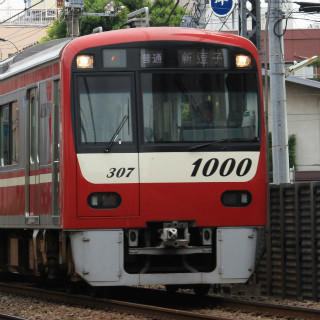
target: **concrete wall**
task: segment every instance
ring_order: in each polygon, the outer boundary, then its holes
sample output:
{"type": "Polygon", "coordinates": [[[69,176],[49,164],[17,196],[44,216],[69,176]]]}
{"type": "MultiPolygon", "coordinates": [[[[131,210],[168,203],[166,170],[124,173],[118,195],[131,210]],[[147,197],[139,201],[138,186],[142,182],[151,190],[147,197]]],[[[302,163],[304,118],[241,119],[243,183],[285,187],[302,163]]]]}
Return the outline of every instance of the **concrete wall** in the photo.
{"type": "Polygon", "coordinates": [[[41,3],[35,6],[34,6],[36,4],[40,1],[38,0],[29,0],[28,2],[29,6],[27,7],[33,6],[35,7],[32,8],[35,9],[53,9],[57,8],[57,0],[48,0],[44,1],[41,3]]]}
{"type": "Polygon", "coordinates": [[[320,171],[320,89],[309,87],[293,83],[287,82],[286,86],[287,90],[287,108],[288,134],[295,134],[297,139],[296,159],[298,171],[320,171]]]}
{"type": "MultiPolygon", "coordinates": [[[[287,81],[286,82],[287,114],[287,119],[288,135],[295,134],[297,142],[296,149],[296,162],[297,164],[296,171],[320,171],[320,89],[287,81]]],[[[270,97],[269,100],[268,110],[269,118],[269,130],[271,130],[271,112],[270,97]]]]}

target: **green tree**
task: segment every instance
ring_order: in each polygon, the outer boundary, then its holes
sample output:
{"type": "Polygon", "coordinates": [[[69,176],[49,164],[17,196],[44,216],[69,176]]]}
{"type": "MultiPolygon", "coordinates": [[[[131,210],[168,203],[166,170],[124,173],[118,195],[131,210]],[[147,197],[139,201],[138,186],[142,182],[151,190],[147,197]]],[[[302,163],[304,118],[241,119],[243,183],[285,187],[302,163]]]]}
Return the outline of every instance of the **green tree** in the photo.
{"type": "Polygon", "coordinates": [[[60,19],[55,20],[47,31],[47,36],[42,38],[40,42],[57,39],[64,38],[67,36],[67,26],[65,22],[63,20],[63,16],[61,16],[60,19]]]}
{"type": "MultiPolygon", "coordinates": [[[[183,16],[185,13],[185,9],[178,5],[178,1],[170,0],[156,0],[152,3],[148,0],[131,0],[115,1],[116,7],[125,6],[124,10],[114,17],[106,17],[80,16],[80,34],[83,35],[90,34],[94,28],[101,26],[104,31],[119,29],[126,24],[126,18],[128,13],[132,12],[144,7],[150,7],[150,18],[152,26],[179,26],[183,16]]],[[[66,21],[63,16],[59,20],[54,21],[47,32],[47,36],[41,39],[42,42],[54,39],[63,38],[68,36],[66,21]]],[[[85,5],[85,12],[94,13],[102,13],[108,1],[106,0],[86,0],[85,5]]]]}
{"type": "MultiPolygon", "coordinates": [[[[295,169],[297,168],[296,161],[296,135],[294,134],[290,135],[289,134],[288,140],[289,162],[289,166],[290,168],[294,167],[295,169]]],[[[270,172],[273,170],[272,157],[272,135],[270,131],[269,134],[269,170],[270,172]]]]}
{"type": "MultiPolygon", "coordinates": [[[[313,66],[317,68],[320,68],[320,59],[319,57],[316,61],[311,64],[313,66]]],[[[320,75],[318,75],[312,80],[320,81],[320,75]]]]}
{"type": "Polygon", "coordinates": [[[166,0],[155,0],[155,1],[150,11],[151,23],[152,26],[179,26],[181,22],[183,15],[186,14],[186,9],[178,5],[178,1],[166,0]]]}

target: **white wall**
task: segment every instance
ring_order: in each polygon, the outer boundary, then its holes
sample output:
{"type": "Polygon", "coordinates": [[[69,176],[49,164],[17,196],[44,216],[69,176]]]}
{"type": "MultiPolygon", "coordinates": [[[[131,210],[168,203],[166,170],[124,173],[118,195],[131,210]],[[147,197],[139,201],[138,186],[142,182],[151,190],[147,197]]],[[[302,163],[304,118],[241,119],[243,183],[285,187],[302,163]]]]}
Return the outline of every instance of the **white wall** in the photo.
{"type": "Polygon", "coordinates": [[[319,89],[287,82],[286,86],[287,88],[287,111],[288,115],[287,119],[288,123],[288,134],[296,134],[297,142],[296,156],[297,168],[298,171],[320,171],[320,94],[319,89]]]}
{"type": "MultiPolygon", "coordinates": [[[[319,89],[286,81],[287,114],[287,119],[288,135],[295,134],[297,142],[296,149],[296,160],[297,166],[296,171],[320,171],[320,91],[319,89]]],[[[269,103],[268,109],[269,117],[269,130],[271,130],[271,118],[270,113],[271,107],[269,103]]]]}

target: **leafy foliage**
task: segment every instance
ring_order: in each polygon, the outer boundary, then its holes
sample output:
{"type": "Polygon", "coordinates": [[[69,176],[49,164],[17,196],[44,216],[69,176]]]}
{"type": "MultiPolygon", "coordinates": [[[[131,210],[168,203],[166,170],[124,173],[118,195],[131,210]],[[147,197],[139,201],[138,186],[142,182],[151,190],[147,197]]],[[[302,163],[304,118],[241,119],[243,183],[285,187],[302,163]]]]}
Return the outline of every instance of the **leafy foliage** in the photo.
{"type": "Polygon", "coordinates": [[[320,67],[320,58],[319,58],[310,65],[312,65],[316,67],[320,67]]]}
{"type": "MultiPolygon", "coordinates": [[[[295,169],[297,168],[296,161],[296,135],[294,134],[290,135],[289,135],[288,141],[289,155],[289,166],[290,168],[294,167],[295,169]]],[[[269,133],[269,155],[268,153],[269,159],[269,170],[271,173],[273,169],[272,158],[272,135],[273,134],[269,133]]]]}
{"type": "Polygon", "coordinates": [[[151,9],[151,25],[154,26],[179,26],[181,22],[182,18],[182,17],[186,12],[187,11],[176,3],[179,3],[171,0],[156,0],[153,5],[151,9]]]}
{"type": "Polygon", "coordinates": [[[291,169],[293,167],[296,168],[296,135],[294,134],[290,135],[289,136],[288,142],[289,152],[289,163],[291,169]]]}
{"type": "MultiPolygon", "coordinates": [[[[319,57],[316,61],[311,64],[313,66],[317,68],[320,68],[320,59],[319,57]]],[[[313,78],[313,80],[318,81],[320,82],[320,75],[318,74],[317,76],[313,78]]]]}
{"type": "MultiPolygon", "coordinates": [[[[91,34],[93,29],[101,26],[104,31],[119,29],[126,24],[126,18],[128,13],[132,12],[144,7],[150,7],[150,18],[152,26],[179,26],[183,16],[186,12],[185,9],[178,5],[178,1],[170,0],[156,0],[152,3],[148,0],[124,0],[122,1],[114,1],[116,6],[116,7],[125,6],[125,9],[123,10],[117,15],[113,17],[85,16],[84,15],[80,17],[80,34],[83,35],[91,34]]],[[[64,38],[68,36],[67,25],[66,21],[63,16],[61,19],[54,21],[47,32],[47,37],[42,38],[40,42],[61,38],[64,38]]],[[[108,0],[86,0],[85,5],[85,12],[92,13],[103,13],[108,0]]]]}
{"type": "MultiPolygon", "coordinates": [[[[50,28],[47,31],[47,36],[42,38],[39,42],[43,42],[56,39],[63,38],[67,37],[67,26],[65,22],[64,21],[60,21],[60,19],[57,19],[52,23],[50,28]]],[[[63,17],[59,17],[62,18],[63,20],[63,17]]]]}

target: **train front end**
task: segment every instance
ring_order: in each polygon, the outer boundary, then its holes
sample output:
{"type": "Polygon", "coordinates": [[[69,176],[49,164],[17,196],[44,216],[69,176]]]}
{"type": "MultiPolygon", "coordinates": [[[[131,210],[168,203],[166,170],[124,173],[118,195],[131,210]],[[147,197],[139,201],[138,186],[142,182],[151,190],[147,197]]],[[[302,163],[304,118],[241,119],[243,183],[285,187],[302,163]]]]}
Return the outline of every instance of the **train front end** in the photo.
{"type": "Polygon", "coordinates": [[[197,30],[177,28],[149,28],[145,29],[115,31],[84,37],[71,41],[62,54],[62,111],[62,127],[64,131],[61,147],[61,203],[62,227],[69,235],[75,273],[93,286],[143,285],[162,284],[166,285],[244,283],[253,273],[258,231],[266,223],[266,163],[262,99],[258,54],[249,41],[241,38],[197,30]]]}

